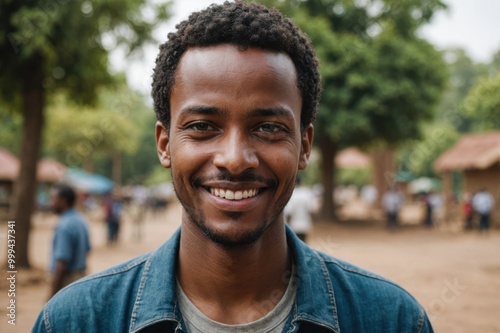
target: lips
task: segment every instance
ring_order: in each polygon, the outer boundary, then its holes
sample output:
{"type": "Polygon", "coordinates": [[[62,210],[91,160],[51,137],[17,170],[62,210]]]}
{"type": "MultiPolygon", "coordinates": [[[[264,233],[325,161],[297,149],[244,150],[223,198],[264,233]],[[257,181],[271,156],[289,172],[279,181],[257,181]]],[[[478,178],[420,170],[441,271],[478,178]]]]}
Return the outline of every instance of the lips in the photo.
{"type": "Polygon", "coordinates": [[[232,200],[236,201],[254,197],[259,193],[259,189],[234,190],[225,189],[221,188],[210,188],[210,193],[215,196],[228,200],[232,200]]]}

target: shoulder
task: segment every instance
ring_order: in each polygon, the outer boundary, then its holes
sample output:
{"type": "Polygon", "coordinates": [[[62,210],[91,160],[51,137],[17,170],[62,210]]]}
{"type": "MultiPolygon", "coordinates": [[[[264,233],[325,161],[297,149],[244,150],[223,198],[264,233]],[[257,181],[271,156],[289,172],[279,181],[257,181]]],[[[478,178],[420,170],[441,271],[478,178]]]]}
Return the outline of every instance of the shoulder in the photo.
{"type": "Polygon", "coordinates": [[[424,309],[410,293],[400,286],[386,278],[320,252],[315,251],[317,255],[324,264],[328,273],[337,304],[339,317],[344,317],[344,323],[350,322],[348,326],[354,327],[358,325],[378,327],[384,327],[386,332],[396,331],[404,328],[404,332],[424,332],[433,331],[424,309]]]}
{"type": "Polygon", "coordinates": [[[144,268],[151,254],[147,254],[99,273],[84,278],[66,287],[56,294],[44,307],[34,328],[40,327],[39,332],[43,332],[42,328],[49,332],[63,332],[87,332],[86,327],[96,327],[96,325],[108,325],[104,327],[100,327],[99,331],[123,331],[117,327],[127,328],[131,318],[125,318],[131,314],[144,268]],[[107,321],[100,320],[105,316],[107,321]]]}
{"type": "Polygon", "coordinates": [[[391,299],[396,297],[405,300],[418,304],[413,297],[404,289],[397,284],[388,279],[344,261],[330,256],[321,252],[315,251],[326,266],[331,277],[335,277],[337,283],[347,284],[354,288],[359,292],[363,292],[366,296],[370,296],[371,293],[379,300],[387,298],[391,299]]]}

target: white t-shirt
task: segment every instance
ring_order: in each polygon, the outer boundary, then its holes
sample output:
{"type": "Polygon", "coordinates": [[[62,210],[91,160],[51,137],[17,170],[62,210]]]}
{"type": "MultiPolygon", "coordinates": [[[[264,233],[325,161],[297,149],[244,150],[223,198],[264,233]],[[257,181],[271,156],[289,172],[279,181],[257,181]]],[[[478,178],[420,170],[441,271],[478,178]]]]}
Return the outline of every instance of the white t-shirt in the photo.
{"type": "Polygon", "coordinates": [[[494,202],[493,198],[491,194],[485,191],[481,191],[474,195],[473,199],[472,200],[472,204],[474,209],[481,214],[489,214],[493,206],[494,202]]]}
{"type": "Polygon", "coordinates": [[[382,199],[382,204],[385,210],[390,213],[397,213],[402,205],[404,201],[403,197],[399,192],[391,190],[385,193],[382,199]]]}
{"type": "Polygon", "coordinates": [[[285,208],[285,215],[289,217],[289,224],[292,230],[297,233],[308,233],[312,226],[312,221],[311,214],[314,210],[315,198],[314,193],[306,187],[296,187],[290,199],[285,208]]]}

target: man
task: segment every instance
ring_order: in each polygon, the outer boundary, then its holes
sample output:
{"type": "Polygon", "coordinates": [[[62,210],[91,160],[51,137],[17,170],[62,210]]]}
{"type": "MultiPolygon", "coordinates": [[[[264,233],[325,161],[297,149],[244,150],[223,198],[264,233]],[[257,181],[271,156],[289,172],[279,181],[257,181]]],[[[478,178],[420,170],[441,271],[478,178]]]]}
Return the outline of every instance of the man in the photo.
{"type": "Polygon", "coordinates": [[[382,198],[382,205],[386,213],[387,219],[387,226],[391,229],[396,228],[399,224],[398,217],[399,211],[404,202],[404,199],[401,193],[397,189],[394,185],[389,191],[385,192],[382,198]]]}
{"type": "Polygon", "coordinates": [[[87,224],[81,215],[77,213],[74,207],[76,199],[76,194],[72,188],[64,184],[60,184],[53,187],[51,191],[51,207],[56,214],[60,215],[60,219],[55,229],[54,235],[50,268],[52,275],[51,291],[50,296],[55,295],[59,290],[73,282],[85,276],[87,254],[90,250],[89,232],[87,224]]]}
{"type": "Polygon", "coordinates": [[[486,188],[481,188],[480,191],[475,194],[472,200],[472,205],[475,211],[479,213],[480,217],[480,223],[479,228],[480,232],[487,232],[489,228],[491,211],[494,204],[494,200],[492,195],[488,192],[486,188]]]}
{"type": "Polygon", "coordinates": [[[296,187],[294,190],[292,195],[285,208],[285,217],[288,221],[290,228],[294,231],[298,238],[304,242],[307,242],[307,237],[312,227],[312,220],[311,213],[315,211],[316,199],[312,191],[307,187],[301,185],[301,178],[297,175],[296,187]]]}
{"type": "Polygon", "coordinates": [[[118,237],[120,229],[121,222],[123,210],[123,207],[121,202],[117,195],[112,193],[108,193],[105,198],[103,203],[104,205],[105,219],[107,224],[108,230],[108,239],[107,244],[110,245],[116,244],[118,241],[118,237]]]}
{"type": "Polygon", "coordinates": [[[292,193],[297,172],[307,166],[313,139],[313,122],[320,92],[320,81],[316,57],[306,36],[278,12],[259,5],[238,1],[210,7],[191,15],[187,21],[182,22],[161,47],[153,77],[153,98],[158,120],[156,127],[157,150],[161,164],[171,170],[176,193],[183,207],[181,228],[171,239],[156,251],[73,285],[47,303],[35,325],[34,332],[349,332],[431,332],[431,327],[423,309],[407,292],[385,279],[308,248],[285,225],[283,210],[292,193]]]}

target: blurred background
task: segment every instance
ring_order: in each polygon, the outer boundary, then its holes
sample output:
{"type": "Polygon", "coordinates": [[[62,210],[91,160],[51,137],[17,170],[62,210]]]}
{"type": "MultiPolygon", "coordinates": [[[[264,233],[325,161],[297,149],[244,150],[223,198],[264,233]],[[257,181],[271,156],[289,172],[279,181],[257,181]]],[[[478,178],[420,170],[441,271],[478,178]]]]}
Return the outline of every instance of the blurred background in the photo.
{"type": "MultiPolygon", "coordinates": [[[[500,199],[500,2],[495,0],[263,0],[258,2],[280,9],[308,34],[318,54],[324,90],[315,128],[315,148],[309,168],[302,173],[302,182],[313,191],[316,210],[309,245],[392,278],[413,293],[430,314],[437,332],[500,332],[500,199]],[[495,199],[490,211],[490,228],[479,232],[480,212],[473,206],[474,195],[482,190],[495,199]],[[396,229],[386,227],[387,194],[396,191],[401,198],[396,229]]],[[[170,173],[158,164],[154,135],[155,118],[150,95],[151,76],[159,43],[165,42],[167,34],[190,13],[222,0],[157,0],[27,1],[0,0],[0,262],[5,262],[7,220],[16,221],[16,262],[21,278],[20,326],[9,330],[28,331],[46,298],[45,272],[49,256],[51,233],[57,220],[48,207],[49,190],[54,183],[65,182],[78,189],[80,209],[90,221],[95,253],[90,261],[92,273],[158,247],[180,224],[180,209],[170,182],[170,173]],[[103,201],[111,193],[123,203],[125,211],[119,245],[112,248],[106,247],[103,201]]]]}

